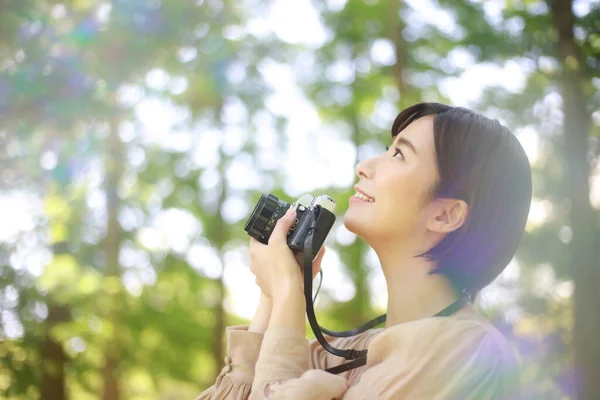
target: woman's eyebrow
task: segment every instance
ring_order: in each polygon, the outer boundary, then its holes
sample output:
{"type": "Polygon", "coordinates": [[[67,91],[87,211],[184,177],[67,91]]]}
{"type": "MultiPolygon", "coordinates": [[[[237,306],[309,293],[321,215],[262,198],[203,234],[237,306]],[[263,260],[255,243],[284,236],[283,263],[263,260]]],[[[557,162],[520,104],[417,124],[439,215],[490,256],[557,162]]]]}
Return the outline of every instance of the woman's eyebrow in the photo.
{"type": "Polygon", "coordinates": [[[418,154],[415,147],[411,142],[406,139],[402,137],[397,137],[397,141],[396,139],[397,146],[399,146],[403,144],[410,148],[416,156],[418,154]]]}

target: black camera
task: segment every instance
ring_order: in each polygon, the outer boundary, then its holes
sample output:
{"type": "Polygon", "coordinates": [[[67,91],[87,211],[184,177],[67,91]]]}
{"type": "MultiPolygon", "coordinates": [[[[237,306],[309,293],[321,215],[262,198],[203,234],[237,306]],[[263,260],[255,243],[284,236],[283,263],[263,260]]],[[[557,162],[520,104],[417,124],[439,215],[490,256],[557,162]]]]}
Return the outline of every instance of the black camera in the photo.
{"type": "Polygon", "coordinates": [[[312,255],[314,260],[323,245],[325,240],[335,221],[334,213],[336,205],[334,200],[325,194],[315,198],[309,194],[305,194],[292,204],[282,200],[272,194],[263,193],[243,229],[251,236],[266,245],[276,223],[290,208],[296,210],[296,220],[287,234],[287,244],[297,256],[304,251],[304,242],[309,231],[313,226],[312,255]]]}

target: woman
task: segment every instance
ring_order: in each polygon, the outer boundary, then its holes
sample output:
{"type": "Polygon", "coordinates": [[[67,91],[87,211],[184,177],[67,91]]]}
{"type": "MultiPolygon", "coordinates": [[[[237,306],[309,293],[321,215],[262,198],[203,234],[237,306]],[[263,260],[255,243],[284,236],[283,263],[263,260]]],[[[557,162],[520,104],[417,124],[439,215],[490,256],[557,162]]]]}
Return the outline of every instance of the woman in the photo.
{"type": "MultiPolygon", "coordinates": [[[[368,197],[367,201],[352,201],[344,218],[344,225],[372,247],[378,256],[388,287],[387,321],[384,329],[373,329],[354,337],[331,339],[329,343],[338,348],[368,349],[367,364],[336,376],[322,370],[344,363],[344,359],[327,353],[316,340],[307,341],[305,337],[305,301],[302,288],[302,274],[284,238],[294,219],[293,213],[279,219],[268,245],[250,239],[251,268],[262,291],[262,298],[256,315],[249,326],[227,328],[227,361],[215,384],[200,395],[197,399],[400,399],[514,399],[519,397],[518,364],[509,344],[496,328],[468,303],[450,316],[432,317],[464,295],[472,301],[478,292],[498,276],[514,256],[525,226],[532,195],[530,164],[518,140],[501,124],[468,110],[435,103],[420,103],[398,114],[391,131],[394,143],[385,153],[359,163],[356,170],[359,181],[355,189],[368,197]]],[[[314,273],[321,267],[322,251],[314,262],[314,273]]]]}

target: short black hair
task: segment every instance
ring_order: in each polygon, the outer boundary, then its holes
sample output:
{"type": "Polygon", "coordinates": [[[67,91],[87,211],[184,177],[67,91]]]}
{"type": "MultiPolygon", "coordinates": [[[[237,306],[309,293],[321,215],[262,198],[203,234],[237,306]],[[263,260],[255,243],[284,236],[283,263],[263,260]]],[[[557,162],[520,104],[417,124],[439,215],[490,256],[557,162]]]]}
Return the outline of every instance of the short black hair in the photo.
{"type": "Polygon", "coordinates": [[[440,179],[430,191],[430,200],[437,198],[451,198],[464,200],[468,205],[468,215],[463,225],[449,234],[431,249],[419,255],[433,262],[435,266],[430,274],[441,273],[451,282],[458,292],[468,294],[472,301],[480,290],[489,284],[504,270],[515,254],[524,231],[531,204],[532,194],[531,166],[524,150],[517,138],[497,120],[488,118],[466,108],[450,106],[438,103],[419,103],[404,110],[396,117],[391,130],[392,138],[418,118],[433,115],[433,128],[437,168],[440,179]]]}

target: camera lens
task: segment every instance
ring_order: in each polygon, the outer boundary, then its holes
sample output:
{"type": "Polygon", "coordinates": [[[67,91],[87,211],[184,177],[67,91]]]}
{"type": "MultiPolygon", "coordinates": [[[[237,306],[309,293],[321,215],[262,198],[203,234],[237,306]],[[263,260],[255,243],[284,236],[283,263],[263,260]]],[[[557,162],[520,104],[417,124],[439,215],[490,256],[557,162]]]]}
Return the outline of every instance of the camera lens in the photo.
{"type": "Polygon", "coordinates": [[[271,194],[262,194],[262,195],[250,216],[244,228],[244,229],[248,234],[264,244],[268,244],[268,240],[277,221],[280,217],[284,215],[287,210],[291,205],[271,194]]]}

